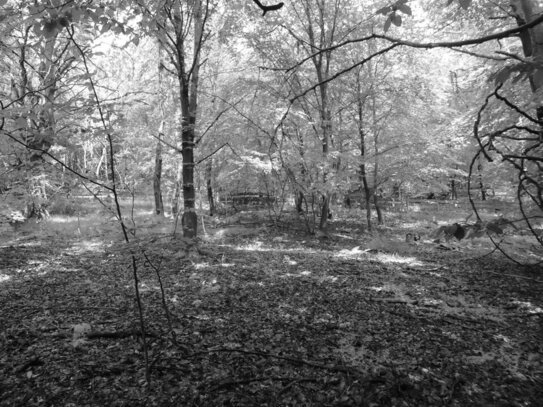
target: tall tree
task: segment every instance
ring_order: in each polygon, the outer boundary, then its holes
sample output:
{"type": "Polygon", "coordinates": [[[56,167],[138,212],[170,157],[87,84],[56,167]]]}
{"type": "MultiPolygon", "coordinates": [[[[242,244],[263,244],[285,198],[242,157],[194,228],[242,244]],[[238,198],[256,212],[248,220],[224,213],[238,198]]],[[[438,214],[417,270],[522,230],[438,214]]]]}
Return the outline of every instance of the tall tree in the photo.
{"type": "Polygon", "coordinates": [[[304,0],[293,6],[296,26],[292,27],[284,27],[296,41],[311,61],[314,71],[315,79],[313,83],[317,83],[316,105],[319,113],[320,123],[320,134],[322,146],[322,180],[324,187],[322,194],[321,210],[319,227],[321,231],[326,231],[330,212],[330,200],[332,193],[329,182],[331,167],[329,160],[332,131],[332,110],[329,83],[333,52],[318,52],[331,46],[337,41],[342,9],[346,6],[343,0],[304,0]]]}
{"type": "MultiPolygon", "coordinates": [[[[184,209],[182,219],[183,237],[191,239],[197,236],[197,216],[195,206],[195,195],[194,172],[195,162],[194,158],[198,97],[199,74],[201,66],[201,56],[206,36],[204,32],[210,11],[210,0],[192,0],[187,2],[179,0],[163,0],[158,3],[140,4],[145,12],[145,19],[142,23],[148,26],[149,32],[157,36],[168,56],[169,61],[173,66],[173,72],[177,77],[181,118],[181,125],[182,182],[184,209]]],[[[176,205],[172,211],[177,212],[176,205]]]]}

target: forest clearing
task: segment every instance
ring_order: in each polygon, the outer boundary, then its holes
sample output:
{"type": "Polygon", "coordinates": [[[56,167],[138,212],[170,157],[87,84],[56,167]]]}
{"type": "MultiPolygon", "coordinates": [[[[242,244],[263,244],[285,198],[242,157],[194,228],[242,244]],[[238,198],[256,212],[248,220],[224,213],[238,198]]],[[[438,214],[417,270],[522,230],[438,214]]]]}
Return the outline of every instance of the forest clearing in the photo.
{"type": "Polygon", "coordinates": [[[0,406],[157,406],[542,406],[543,400],[543,4],[541,0],[93,0],[0,0],[0,406]]]}

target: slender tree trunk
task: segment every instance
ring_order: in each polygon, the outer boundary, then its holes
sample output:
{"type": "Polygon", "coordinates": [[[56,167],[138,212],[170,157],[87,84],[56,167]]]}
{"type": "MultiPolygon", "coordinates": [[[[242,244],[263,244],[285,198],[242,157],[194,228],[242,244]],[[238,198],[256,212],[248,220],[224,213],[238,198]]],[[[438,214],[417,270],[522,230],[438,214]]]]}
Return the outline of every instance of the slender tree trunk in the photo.
{"type": "Polygon", "coordinates": [[[296,191],[295,196],[295,204],[297,213],[301,215],[302,214],[304,213],[303,204],[304,199],[304,195],[302,191],[296,191]]]}
{"type": "Polygon", "coordinates": [[[157,142],[155,150],[155,164],[153,182],[153,186],[155,206],[155,213],[158,215],[164,216],[164,207],[161,186],[162,168],[163,164],[162,151],[162,141],[164,136],[165,116],[164,104],[165,102],[165,96],[162,91],[163,75],[162,46],[159,42],[158,51],[159,56],[158,71],[158,88],[160,101],[159,102],[159,107],[161,119],[158,131],[157,142]]]}
{"type": "Polygon", "coordinates": [[[356,73],[358,120],[358,127],[360,146],[360,157],[361,161],[360,168],[360,177],[364,191],[364,195],[367,226],[370,233],[372,229],[371,218],[371,190],[368,183],[365,160],[366,162],[366,136],[363,125],[364,120],[363,113],[363,106],[365,101],[363,99],[360,78],[360,73],[358,70],[356,73]]]}
{"type": "Polygon", "coordinates": [[[183,184],[182,177],[182,168],[183,167],[179,166],[176,173],[176,178],[174,191],[172,201],[171,208],[172,206],[172,215],[175,219],[180,211],[179,207],[179,203],[181,198],[182,182],[183,184]]]}
{"type": "Polygon", "coordinates": [[[182,218],[183,236],[186,238],[195,238],[197,235],[197,217],[195,207],[195,197],[194,172],[194,130],[195,122],[194,117],[188,117],[188,124],[184,124],[182,135],[182,155],[183,159],[182,170],[182,176],[184,211],[182,218]]]}
{"type": "MultiPolygon", "coordinates": [[[[328,84],[324,83],[319,87],[320,91],[321,111],[322,143],[322,155],[324,164],[323,175],[323,183],[325,190],[322,196],[322,204],[319,228],[321,231],[326,233],[328,228],[328,221],[330,217],[330,203],[331,191],[329,190],[327,185],[329,174],[328,162],[330,137],[332,129],[331,122],[331,115],[328,104],[328,84]]],[[[327,69],[324,75],[319,69],[317,77],[321,83],[328,76],[327,69]]]]}
{"type": "Polygon", "coordinates": [[[374,155],[373,182],[373,186],[372,190],[375,209],[377,214],[377,220],[379,225],[382,225],[384,221],[382,212],[380,206],[378,194],[378,186],[379,164],[379,136],[377,126],[376,108],[376,104],[375,95],[372,95],[372,110],[374,133],[374,155]]]}
{"type": "Polygon", "coordinates": [[[483,168],[481,163],[479,163],[477,167],[478,173],[478,181],[480,190],[481,198],[482,201],[486,201],[486,190],[483,182],[482,169],[483,168]]]}
{"type": "MultiPolygon", "coordinates": [[[[323,175],[323,183],[325,188],[325,192],[322,196],[323,201],[322,204],[320,221],[319,228],[322,232],[327,232],[328,225],[328,221],[330,216],[330,198],[331,194],[327,187],[328,176],[329,176],[327,168],[326,169],[329,150],[328,139],[328,134],[327,130],[323,130],[323,160],[325,164],[323,175]]],[[[324,127],[328,125],[322,126],[324,127]]]]}
{"type": "MultiPolygon", "coordinates": [[[[361,175],[364,193],[364,206],[366,214],[366,221],[368,229],[368,231],[372,231],[371,214],[371,190],[368,183],[367,177],[365,173],[365,167],[363,176],[361,173],[361,175]]],[[[362,172],[362,167],[361,170],[362,172]]]]}
{"type": "Polygon", "coordinates": [[[366,170],[366,166],[364,160],[366,159],[365,138],[365,134],[363,130],[359,127],[360,141],[361,145],[360,147],[362,163],[360,165],[360,176],[364,192],[364,196],[366,215],[366,219],[367,223],[368,231],[372,231],[371,216],[371,198],[372,192],[368,182],[366,170]]]}
{"type": "MultiPolygon", "coordinates": [[[[298,151],[300,155],[300,173],[301,181],[302,185],[306,185],[306,170],[304,162],[305,162],[305,149],[303,137],[297,129],[296,132],[299,144],[298,145],[298,151]]],[[[304,209],[303,205],[305,198],[303,190],[300,186],[295,184],[296,191],[295,192],[295,200],[296,210],[299,215],[304,214],[304,209]]],[[[293,177],[292,177],[295,182],[294,175],[293,177]]]]}
{"type": "Polygon", "coordinates": [[[376,190],[375,189],[373,194],[374,204],[376,210],[378,222],[379,225],[382,225],[384,220],[383,217],[382,211],[380,205],[379,197],[376,190]]]}
{"type": "Polygon", "coordinates": [[[212,216],[216,213],[215,205],[215,201],[213,191],[213,159],[210,157],[206,165],[206,181],[207,197],[209,205],[209,215],[212,216]]]}
{"type": "Polygon", "coordinates": [[[102,170],[102,165],[105,165],[105,172],[104,170],[106,180],[108,178],[107,171],[107,150],[105,146],[102,146],[102,149],[99,161],[96,168],[95,172],[96,178],[100,178],[102,170]]]}
{"type": "MultiPolygon", "coordinates": [[[[155,213],[158,215],[164,216],[164,208],[161,187],[162,165],[163,164],[162,157],[162,139],[163,135],[161,131],[159,131],[155,152],[155,164],[153,181],[153,185],[155,205],[155,213]]],[[[161,126],[162,128],[163,123],[162,121],[161,126]]]]}

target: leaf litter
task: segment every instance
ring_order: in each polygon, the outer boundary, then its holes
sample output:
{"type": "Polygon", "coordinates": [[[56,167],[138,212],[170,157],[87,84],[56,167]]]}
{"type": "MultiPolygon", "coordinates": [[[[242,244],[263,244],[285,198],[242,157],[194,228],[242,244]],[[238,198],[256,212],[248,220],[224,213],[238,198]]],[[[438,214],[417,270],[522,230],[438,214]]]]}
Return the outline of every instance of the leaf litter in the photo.
{"type": "Polygon", "coordinates": [[[478,249],[438,250],[439,245],[426,243],[408,244],[388,233],[373,236],[342,232],[325,240],[260,226],[257,233],[240,233],[223,228],[200,242],[196,256],[182,256],[182,244],[175,239],[140,236],[136,247],[123,247],[102,238],[96,240],[28,237],[0,247],[1,258],[0,325],[0,405],[51,406],[221,406],[339,405],[344,406],[499,405],[536,406],[543,398],[543,285],[538,274],[505,261],[496,254],[480,257],[478,249]],[[139,329],[128,251],[137,247],[148,257],[138,253],[140,284],[151,364],[151,382],[146,383],[141,333],[139,329]],[[170,317],[170,331],[155,270],[159,270],[170,317]]]}

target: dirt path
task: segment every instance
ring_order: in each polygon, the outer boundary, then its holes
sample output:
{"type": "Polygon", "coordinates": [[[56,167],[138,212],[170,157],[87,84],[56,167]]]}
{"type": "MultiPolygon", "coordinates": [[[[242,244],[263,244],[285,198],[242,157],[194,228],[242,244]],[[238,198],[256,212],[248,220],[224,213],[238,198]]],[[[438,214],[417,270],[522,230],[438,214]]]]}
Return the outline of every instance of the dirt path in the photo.
{"type": "Polygon", "coordinates": [[[538,406],[543,398],[543,285],[536,276],[492,256],[470,261],[473,253],[439,250],[428,244],[415,245],[404,255],[368,248],[357,239],[330,238],[322,241],[263,230],[257,235],[243,237],[226,235],[201,243],[198,255],[187,258],[170,239],[156,239],[145,245],[150,261],[160,270],[175,338],[169,332],[155,271],[141,259],[139,266],[151,365],[151,383],[145,384],[145,369],[127,250],[99,241],[55,241],[29,238],[12,246],[0,246],[0,395],[0,406],[99,406],[336,405],[370,405],[538,406]]]}

